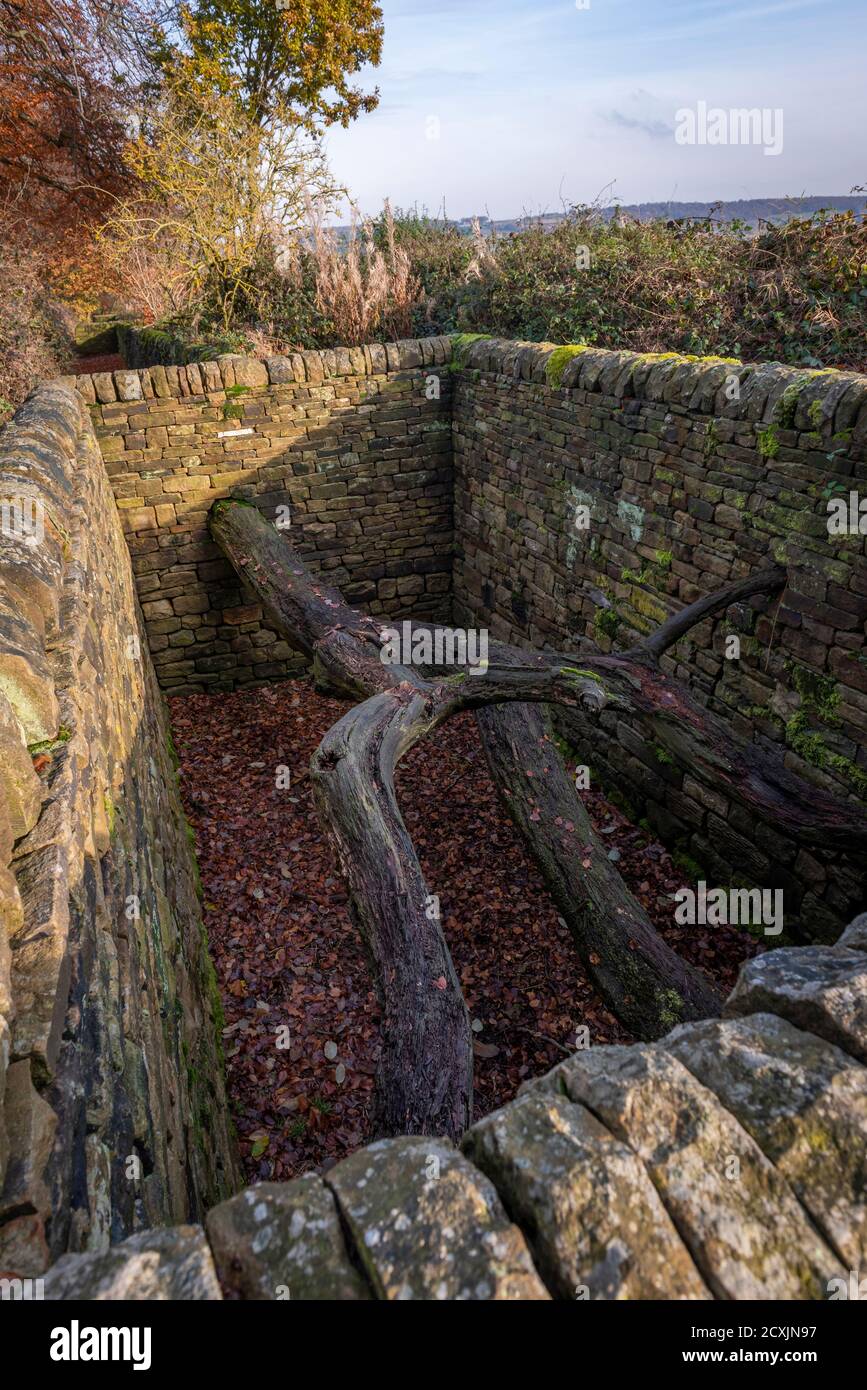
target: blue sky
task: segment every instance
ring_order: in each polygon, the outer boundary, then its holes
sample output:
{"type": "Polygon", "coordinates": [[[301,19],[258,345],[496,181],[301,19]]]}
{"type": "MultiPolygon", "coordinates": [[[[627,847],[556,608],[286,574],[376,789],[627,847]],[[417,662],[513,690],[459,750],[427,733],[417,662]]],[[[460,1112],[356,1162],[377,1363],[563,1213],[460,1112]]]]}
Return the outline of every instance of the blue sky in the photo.
{"type": "Polygon", "coordinates": [[[569,0],[384,0],[385,51],[380,68],[364,74],[368,86],[379,85],[382,103],[376,112],[329,134],[327,144],[334,171],[366,213],[376,212],[387,195],[397,206],[424,205],[456,217],[486,211],[493,217],[560,209],[564,203],[617,199],[624,202],[850,193],[854,184],[867,184],[867,0],[590,0],[586,10],[569,0]],[[704,100],[708,107],[782,109],[782,153],[770,155],[757,145],[686,145],[675,142],[676,112],[704,100]]]}

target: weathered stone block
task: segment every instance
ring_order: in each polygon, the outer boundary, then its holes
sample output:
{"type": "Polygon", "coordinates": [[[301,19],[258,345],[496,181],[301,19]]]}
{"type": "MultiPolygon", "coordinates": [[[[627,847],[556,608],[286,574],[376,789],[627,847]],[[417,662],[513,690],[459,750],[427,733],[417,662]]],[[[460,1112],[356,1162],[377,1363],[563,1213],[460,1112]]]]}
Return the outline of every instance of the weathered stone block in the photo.
{"type": "Polygon", "coordinates": [[[833,1249],[850,1268],[862,1268],[867,1258],[867,1198],[862,1177],[863,1157],[867,1144],[867,1070],[835,1047],[773,1015],[760,1013],[741,1019],[684,1025],[666,1037],[665,1046],[706,1086],[739,1121],[785,1178],[833,1249]]]}
{"type": "Polygon", "coordinates": [[[839,1277],[842,1268],[836,1256],[816,1235],[787,1183],[741,1126],[680,1062],[660,1048],[637,1044],[630,1047],[604,1047],[573,1057],[555,1069],[543,1082],[529,1083],[528,1089],[565,1090],[570,1098],[583,1104],[642,1159],[671,1218],[715,1298],[823,1298],[830,1278],[839,1277]]]}
{"type": "Polygon", "coordinates": [[[46,1274],[44,1291],[46,1300],[115,1301],[181,1300],[188,1301],[221,1300],[222,1295],[210,1251],[202,1227],[181,1225],[168,1229],[143,1232],[132,1236],[104,1253],[64,1255],[46,1274]]]}
{"type": "Polygon", "coordinates": [[[417,1137],[378,1141],[338,1164],[326,1175],[377,1297],[392,1300],[544,1300],[550,1298],[534,1268],[521,1232],[508,1221],[493,1186],[445,1140],[417,1137]],[[417,1258],[420,1250],[426,1252],[423,1262],[417,1258]]]}
{"type": "Polygon", "coordinates": [[[475,1125],[463,1139],[463,1152],[491,1179],[510,1213],[520,1222],[548,1287],[564,1300],[583,1296],[592,1299],[708,1299],[709,1294],[639,1158],[584,1108],[559,1095],[528,1092],[475,1125]]]}
{"type": "Polygon", "coordinates": [[[729,1017],[758,1013],[774,1013],[786,1019],[797,1027],[827,1040],[862,1062],[867,1062],[867,959],[863,952],[840,946],[813,946],[770,951],[745,963],[724,1012],[729,1017]]]}
{"type": "Polygon", "coordinates": [[[357,1301],[371,1298],[370,1290],[347,1253],[335,1198],[321,1179],[313,1176],[286,1183],[264,1183],[253,1186],[210,1211],[207,1218],[207,1232],[222,1287],[247,1300],[290,1299],[294,1301],[357,1301]]]}

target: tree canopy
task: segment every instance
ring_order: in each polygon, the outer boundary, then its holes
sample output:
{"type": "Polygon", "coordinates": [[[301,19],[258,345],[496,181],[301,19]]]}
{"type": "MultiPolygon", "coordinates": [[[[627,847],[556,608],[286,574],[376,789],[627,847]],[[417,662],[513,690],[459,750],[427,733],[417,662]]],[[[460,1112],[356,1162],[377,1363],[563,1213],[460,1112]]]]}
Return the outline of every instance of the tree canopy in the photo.
{"type": "Polygon", "coordinates": [[[117,190],[124,180],[123,147],[127,137],[122,99],[124,79],[112,62],[117,22],[124,5],[113,6],[100,0],[0,0],[0,203],[7,209],[17,206],[26,211],[27,220],[58,231],[94,215],[104,205],[105,195],[117,190]]]}
{"type": "Polygon", "coordinates": [[[236,97],[248,118],[261,125],[279,109],[312,131],[338,122],[345,126],[363,112],[373,110],[378,103],[379,91],[365,92],[350,80],[366,64],[379,64],[383,38],[382,10],[375,0],[199,0],[181,10],[181,44],[164,48],[164,63],[175,66],[194,88],[211,88],[236,97]]]}

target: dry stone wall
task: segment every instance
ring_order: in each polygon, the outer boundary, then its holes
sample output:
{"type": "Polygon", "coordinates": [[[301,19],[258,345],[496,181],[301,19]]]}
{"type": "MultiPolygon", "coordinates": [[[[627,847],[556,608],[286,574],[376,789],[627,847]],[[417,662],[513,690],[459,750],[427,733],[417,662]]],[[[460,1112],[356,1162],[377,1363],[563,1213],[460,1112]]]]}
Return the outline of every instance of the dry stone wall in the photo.
{"type": "Polygon", "coordinates": [[[247,1188],[209,1213],[205,1226],[137,1235],[101,1255],[66,1256],[47,1275],[46,1298],[137,1299],[165,1298],[333,1301],[815,1300],[856,1298],[867,1260],[867,1202],[862,1173],[867,1119],[867,917],[853,922],[837,945],[776,950],[746,963],[722,1019],[678,1027],[656,1044],[592,1048],[567,1058],[545,1077],[526,1083],[516,1099],[469,1129],[460,1147],[419,1136],[376,1141],[320,1176],[247,1188]]]}
{"type": "MultiPolygon", "coordinates": [[[[847,375],[446,340],[74,379],[39,389],[0,436],[0,497],[43,520],[43,535],[6,512],[0,537],[0,1279],[44,1278],[46,1298],[522,1300],[848,1297],[867,1255],[863,1154],[867,1137],[867,918],[856,919],[837,943],[771,950],[747,962],[721,1019],[682,1026],[655,1044],[579,1051],[471,1129],[458,1148],[440,1140],[397,1138],[358,1151],[323,1175],[239,1191],[218,1046],[220,1020],[155,665],[169,690],[199,689],[271,678],[292,668],[278,637],[235,591],[203,528],[208,506],[220,494],[247,495],[270,514],[287,504],[307,551],[359,603],[392,616],[449,616],[452,543],[459,620],[536,646],[620,645],[716,584],[766,565],[769,555],[787,566],[781,602],[754,604],[694,632],[666,664],[746,735],[778,739],[803,774],[856,800],[864,766],[864,535],[829,537],[825,502],[841,490],[866,490],[867,381],[847,375]],[[732,632],[741,638],[741,660],[730,662],[723,647],[732,632]],[[583,539],[573,525],[586,505],[592,521],[583,539]],[[452,384],[456,519],[452,530],[452,384]]],[[[588,761],[717,874],[747,874],[795,899],[795,927],[805,937],[835,942],[834,924],[863,895],[863,867],[816,846],[809,854],[752,821],[688,769],[661,763],[649,746],[604,713],[588,761]]],[[[575,721],[563,729],[580,749],[586,733],[575,721]]]]}
{"type": "Polygon", "coordinates": [[[75,391],[56,385],[39,388],[0,434],[0,899],[0,1274],[33,1279],[64,1251],[97,1251],[142,1228],[196,1218],[239,1185],[222,1080],[219,1002],[197,899],[196,870],[178,794],[167,720],[152,666],[118,513],[87,413],[75,391]]]}
{"type": "MultiPolygon", "coordinates": [[[[867,558],[867,529],[829,533],[828,499],[867,498],[867,377],[841,372],[801,372],[785,367],[564,349],[483,339],[463,346],[454,397],[455,517],[455,619],[514,642],[575,651],[587,640],[604,649],[625,649],[672,612],[730,581],[778,562],[787,568],[788,582],[781,595],[744,604],[698,626],[662,662],[746,739],[774,740],[784,748],[787,763],[809,780],[861,805],[867,800],[867,558]],[[739,642],[739,658],[727,658],[731,637],[739,642]]],[[[865,902],[865,866],[818,845],[807,849],[750,816],[688,766],[677,765],[638,730],[609,712],[591,729],[576,715],[558,722],[581,763],[682,856],[686,878],[783,889],[787,932],[795,937],[832,940],[865,902]]]]}
{"type": "Polygon", "coordinates": [[[207,534],[207,513],[214,500],[229,494],[249,498],[275,522],[288,523],[291,540],[353,601],[375,613],[430,618],[449,617],[452,548],[451,379],[442,369],[451,351],[450,340],[441,338],[359,348],[299,353],[262,362],[230,355],[214,361],[66,378],[88,403],[122,520],[155,667],[162,687],[177,694],[280,678],[300,668],[286,641],[262,621],[261,609],[239,590],[237,578],[207,534]]]}
{"type": "MultiPolygon", "coordinates": [[[[775,740],[801,775],[862,805],[867,798],[867,565],[864,533],[829,535],[827,501],[867,496],[867,379],[854,374],[498,342],[438,338],[255,360],[240,357],[69,379],[89,405],[127,537],[154,664],[163,689],[178,693],[279,678],[300,668],[286,640],[268,625],[207,534],[207,509],[220,495],[245,495],[275,521],[288,518],[291,539],[356,603],[379,615],[454,620],[515,642],[573,650],[589,639],[604,649],[626,646],[678,607],[774,560],[786,566],[789,582],[781,595],[740,605],[696,627],[663,663],[747,739],[775,740]],[[587,534],[574,524],[584,507],[591,518],[587,534]]],[[[747,813],[691,768],[675,763],[629,722],[607,712],[591,731],[578,716],[558,716],[560,731],[600,783],[675,850],[687,879],[783,890],[788,935],[832,940],[866,899],[865,866],[824,846],[801,846],[747,813]]]]}

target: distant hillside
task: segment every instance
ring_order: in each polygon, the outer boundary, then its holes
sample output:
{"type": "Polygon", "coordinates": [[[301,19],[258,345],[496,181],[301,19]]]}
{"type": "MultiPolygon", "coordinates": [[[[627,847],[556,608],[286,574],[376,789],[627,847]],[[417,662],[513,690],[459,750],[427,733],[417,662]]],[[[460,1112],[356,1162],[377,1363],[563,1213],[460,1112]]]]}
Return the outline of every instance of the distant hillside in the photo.
{"type": "MultiPolygon", "coordinates": [[[[867,210],[867,196],[834,196],[830,195],[787,199],[762,198],[719,202],[660,202],[606,207],[599,212],[606,221],[621,213],[647,221],[660,220],[705,219],[712,214],[714,221],[729,222],[739,220],[752,227],[764,221],[778,225],[822,210],[835,211],[853,211],[863,216],[867,210]]],[[[554,226],[564,220],[565,213],[548,213],[535,216],[524,216],[494,221],[483,215],[477,219],[486,235],[494,232],[505,234],[523,229],[530,223],[554,226]]],[[[469,232],[473,217],[452,220],[454,225],[469,232]]]]}

